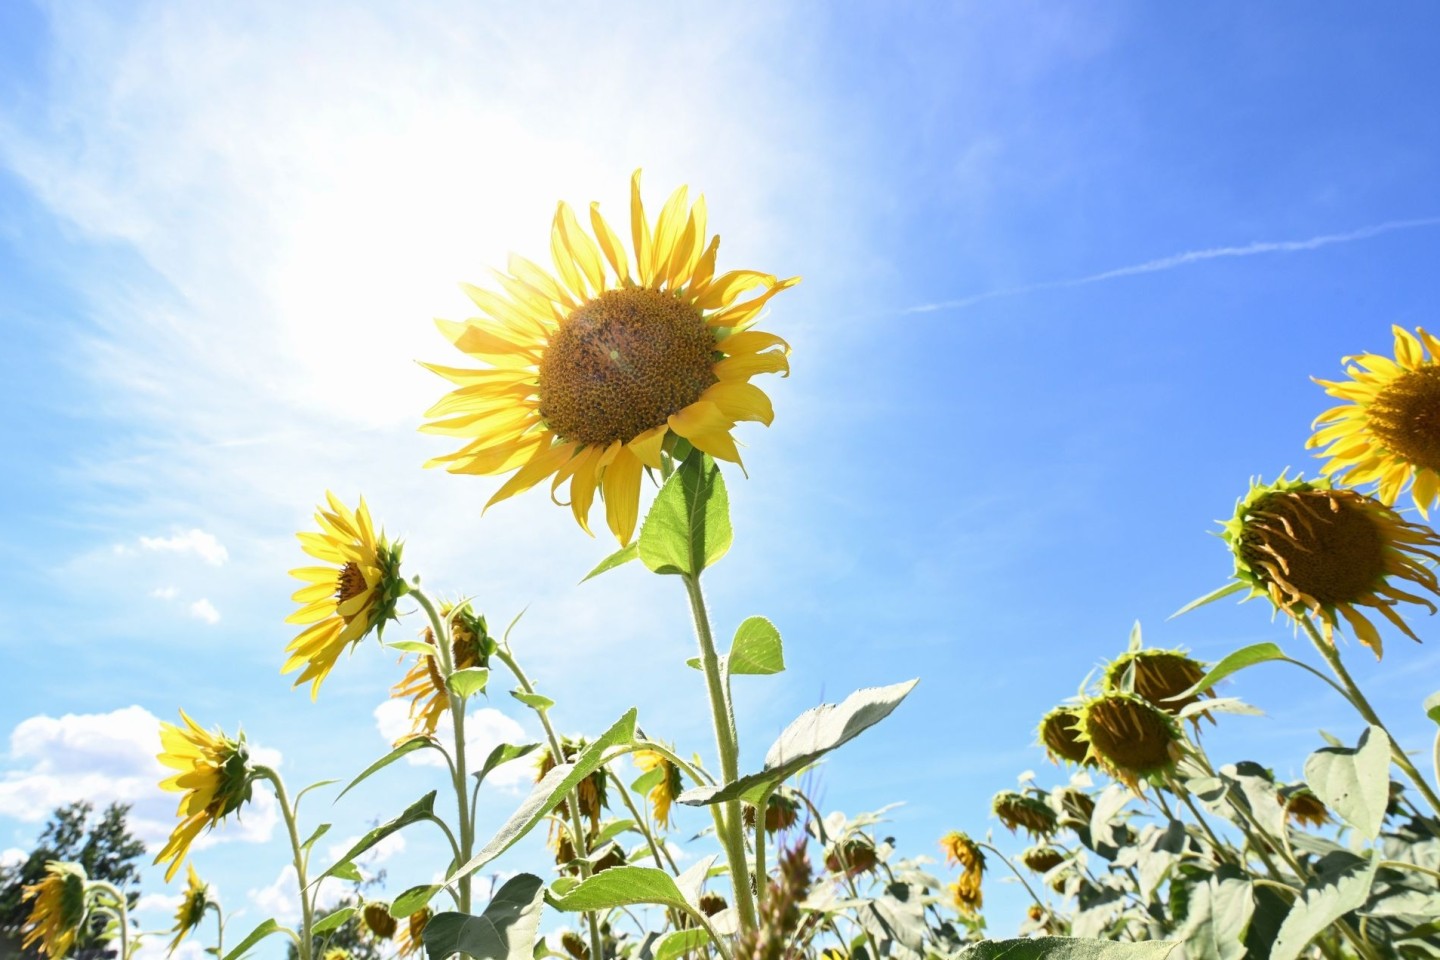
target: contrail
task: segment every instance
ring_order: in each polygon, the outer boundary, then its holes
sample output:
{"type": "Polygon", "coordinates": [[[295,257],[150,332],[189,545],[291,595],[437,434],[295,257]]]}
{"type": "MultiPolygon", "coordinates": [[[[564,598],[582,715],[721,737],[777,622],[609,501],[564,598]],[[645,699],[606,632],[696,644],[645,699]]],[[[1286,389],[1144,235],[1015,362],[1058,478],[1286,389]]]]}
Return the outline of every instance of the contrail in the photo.
{"type": "Polygon", "coordinates": [[[962,309],[990,300],[1015,296],[1043,290],[1076,287],[1124,277],[1168,270],[1207,260],[1304,251],[1362,240],[1397,231],[1440,226],[1440,216],[1384,222],[1344,233],[1326,234],[1302,240],[1253,242],[1242,246],[1229,246],[1190,251],[1077,278],[1040,282],[1017,287],[998,289],[958,299],[914,306],[901,310],[902,315],[962,309]]]}

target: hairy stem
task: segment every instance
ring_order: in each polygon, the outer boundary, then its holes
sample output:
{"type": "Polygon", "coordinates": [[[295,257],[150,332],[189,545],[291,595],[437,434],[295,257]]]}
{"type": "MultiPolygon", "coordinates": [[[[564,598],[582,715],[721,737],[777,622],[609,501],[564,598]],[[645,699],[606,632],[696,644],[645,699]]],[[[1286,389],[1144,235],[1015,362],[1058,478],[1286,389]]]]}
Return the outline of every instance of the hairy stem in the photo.
{"type": "Polygon", "coordinates": [[[274,789],[288,833],[293,853],[293,864],[296,871],[302,912],[302,928],[297,947],[300,960],[312,960],[313,936],[313,905],[309,894],[306,867],[306,859],[300,840],[295,812],[279,774],[268,766],[256,766],[255,771],[257,778],[268,780],[274,789]]]}

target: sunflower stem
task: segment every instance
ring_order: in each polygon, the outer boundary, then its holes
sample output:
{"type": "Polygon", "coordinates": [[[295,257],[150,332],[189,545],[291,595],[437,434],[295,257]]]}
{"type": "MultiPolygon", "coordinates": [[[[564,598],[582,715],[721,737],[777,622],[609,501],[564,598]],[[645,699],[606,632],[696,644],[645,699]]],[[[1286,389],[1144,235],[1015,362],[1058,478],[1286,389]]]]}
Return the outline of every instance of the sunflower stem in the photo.
{"type": "Polygon", "coordinates": [[[306,859],[300,840],[295,812],[280,776],[275,770],[267,766],[259,765],[254,767],[255,778],[268,780],[274,789],[291,843],[294,867],[296,871],[302,911],[302,929],[297,948],[300,960],[312,960],[313,946],[313,906],[309,895],[306,868],[306,859]]]}
{"type": "Polygon", "coordinates": [[[114,885],[105,881],[95,880],[88,882],[91,888],[104,893],[113,900],[116,908],[115,915],[119,928],[119,934],[121,946],[120,960],[128,960],[130,954],[127,900],[121,891],[114,885]]]}
{"type": "Polygon", "coordinates": [[[1440,814],[1440,798],[1414,765],[1377,714],[1343,664],[1337,649],[1331,644],[1326,642],[1308,616],[1297,618],[1309,636],[1312,642],[1345,688],[1349,700],[1367,722],[1381,729],[1389,742],[1392,760],[1412,781],[1434,810],[1440,814]]]}
{"type": "Polygon", "coordinates": [[[1003,853],[992,845],[981,841],[975,841],[976,847],[988,849],[1008,867],[1024,887],[1035,903],[1043,910],[1047,909],[1046,905],[1038,896],[1025,878],[1003,853]]]}
{"type": "MultiPolygon", "coordinates": [[[[417,586],[410,586],[409,593],[426,612],[434,635],[434,645],[440,664],[440,673],[446,684],[445,694],[451,716],[454,735],[454,751],[453,784],[457,800],[459,826],[459,856],[457,867],[469,862],[472,856],[474,831],[470,816],[467,785],[465,730],[465,702],[448,689],[448,681],[454,671],[454,665],[448,624],[425,593],[417,586]]],[[[469,915],[471,909],[472,878],[468,874],[459,880],[460,911],[469,915]]]]}
{"type": "MultiPolygon", "coordinates": [[[[738,779],[738,741],[733,708],[726,678],[722,676],[718,655],[698,575],[682,574],[691,608],[707,686],[721,768],[721,783],[730,784],[738,779]]],[[[724,802],[723,815],[719,820],[720,836],[729,864],[742,933],[756,927],[755,905],[751,890],[749,867],[743,839],[740,800],[732,799],[724,802]]]]}
{"type": "Polygon", "coordinates": [[[213,908],[217,918],[216,958],[223,958],[225,955],[223,947],[224,925],[224,918],[222,908],[216,903],[207,904],[207,909],[213,908]]]}

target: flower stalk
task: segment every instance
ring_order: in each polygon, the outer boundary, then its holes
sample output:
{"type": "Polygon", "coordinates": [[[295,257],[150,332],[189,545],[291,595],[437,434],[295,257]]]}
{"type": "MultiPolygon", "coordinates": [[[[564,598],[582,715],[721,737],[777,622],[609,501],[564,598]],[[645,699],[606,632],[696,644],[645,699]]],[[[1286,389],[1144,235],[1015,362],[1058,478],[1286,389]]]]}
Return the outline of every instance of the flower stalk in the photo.
{"type": "Polygon", "coordinates": [[[255,778],[269,781],[274,789],[287,830],[293,852],[293,864],[296,871],[302,914],[302,926],[301,935],[296,945],[300,960],[313,960],[313,905],[309,892],[305,857],[298,830],[296,811],[289,798],[282,779],[274,769],[263,765],[255,765],[254,770],[255,778]]]}

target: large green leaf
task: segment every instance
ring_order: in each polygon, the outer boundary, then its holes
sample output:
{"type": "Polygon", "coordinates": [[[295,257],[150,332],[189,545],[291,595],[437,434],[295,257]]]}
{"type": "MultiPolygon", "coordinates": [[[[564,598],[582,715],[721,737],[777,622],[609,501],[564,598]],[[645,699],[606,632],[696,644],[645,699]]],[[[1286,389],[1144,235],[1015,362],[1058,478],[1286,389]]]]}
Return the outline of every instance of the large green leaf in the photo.
{"type": "Polygon", "coordinates": [[[1296,960],[1314,938],[1338,919],[1366,903],[1380,861],[1378,857],[1363,858],[1347,853],[1339,853],[1323,859],[1317,866],[1316,875],[1308,882],[1282,923],[1271,951],[1271,960],[1296,960]]]}
{"type": "Polygon", "coordinates": [[[293,932],[286,928],[281,926],[272,918],[261,922],[236,946],[227,952],[223,960],[237,960],[244,955],[256,944],[273,933],[281,932],[294,936],[293,932]]]}
{"type": "Polygon", "coordinates": [[[481,915],[475,916],[454,912],[438,913],[426,924],[422,937],[429,960],[442,960],[457,953],[481,960],[532,960],[543,904],[543,881],[535,875],[519,874],[501,886],[481,915]]]}
{"type": "Polygon", "coordinates": [[[889,715],[918,683],[918,679],[882,687],[863,689],[852,694],[839,704],[822,704],[805,712],[784,730],[768,751],[762,770],[725,785],[693,788],[681,794],[677,799],[688,805],[703,805],[739,798],[755,803],[766,793],[792,775],[855,737],[889,715]]]}
{"type": "Polygon", "coordinates": [[[1317,797],[1359,832],[1366,840],[1373,841],[1378,837],[1389,800],[1389,777],[1390,755],[1388,737],[1382,728],[1371,725],[1361,735],[1356,748],[1321,748],[1308,758],[1304,767],[1304,780],[1317,797]]]}
{"type": "Polygon", "coordinates": [[[591,774],[605,761],[607,752],[618,746],[630,744],[634,738],[637,710],[633,707],[599,738],[585,748],[573,763],[558,764],[541,780],[534,785],[530,794],[489,842],[469,861],[447,878],[447,885],[473,872],[502,854],[531,830],[582,780],[591,774]]]}
{"type": "Polygon", "coordinates": [[[433,804],[438,792],[433,790],[410,806],[397,817],[369,831],[363,836],[334,864],[312,882],[317,882],[324,877],[332,875],[385,838],[414,823],[433,818],[433,804]]]}
{"type": "Polygon", "coordinates": [[[1148,941],[1131,943],[1054,937],[998,941],[984,941],[969,947],[958,954],[958,960],[1164,960],[1180,943],[1167,941],[1148,941]]]}
{"type": "Polygon", "coordinates": [[[1190,688],[1167,699],[1174,701],[1184,699],[1211,688],[1220,681],[1243,669],[1256,664],[1276,660],[1287,659],[1282,649],[1274,643],[1264,642],[1242,648],[1227,655],[1190,688]]]}
{"type": "Polygon", "coordinates": [[[353,905],[339,908],[315,923],[312,927],[312,933],[316,935],[327,933],[342,926],[357,911],[353,905]]]}
{"type": "Polygon", "coordinates": [[[702,947],[709,941],[709,933],[700,927],[673,931],[660,938],[653,948],[653,960],[673,960],[702,947]]]}
{"type": "Polygon", "coordinates": [[[620,866],[611,868],[590,877],[572,888],[563,896],[554,898],[553,905],[558,909],[569,912],[606,910],[611,908],[637,904],[657,904],[687,911],[691,909],[670,873],[653,867],[633,866],[620,866]]]}
{"type": "Polygon", "coordinates": [[[336,798],[336,802],[354,787],[376,772],[403,757],[418,750],[426,748],[438,748],[435,742],[425,737],[417,737],[403,742],[397,746],[384,756],[370,765],[350,782],[336,798]]]}
{"type": "Polygon", "coordinates": [[[710,457],[694,451],[666,481],[657,495],[642,524],[638,544],[639,558],[655,573],[694,576],[723,557],[733,541],[727,494],[719,468],[710,457]]]}
{"type": "Polygon", "coordinates": [[[401,920],[407,918],[429,902],[443,887],[439,884],[413,885],[391,901],[390,910],[391,916],[401,920]]]}
{"type": "Polygon", "coordinates": [[[1212,876],[1203,883],[1196,883],[1191,892],[1185,926],[1182,931],[1188,960],[1241,960],[1246,954],[1245,937],[1255,910],[1255,903],[1252,883],[1238,875],[1212,876]]]}
{"type": "Polygon", "coordinates": [[[482,667],[470,667],[454,671],[446,680],[446,685],[452,693],[462,700],[484,690],[488,681],[489,670],[482,667]]]}

